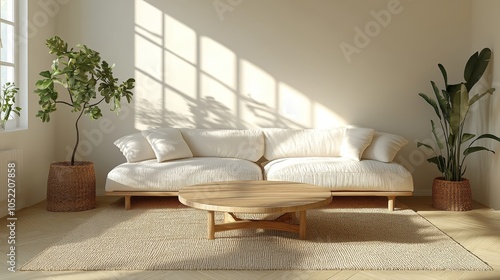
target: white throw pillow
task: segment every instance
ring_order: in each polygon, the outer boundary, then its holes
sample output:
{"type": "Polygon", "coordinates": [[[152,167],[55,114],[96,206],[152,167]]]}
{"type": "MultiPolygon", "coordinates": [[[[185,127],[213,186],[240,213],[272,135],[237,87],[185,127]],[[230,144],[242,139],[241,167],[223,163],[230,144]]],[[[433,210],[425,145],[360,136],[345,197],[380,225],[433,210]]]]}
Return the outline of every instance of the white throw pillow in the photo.
{"type": "Polygon", "coordinates": [[[358,128],[350,127],[346,128],[345,135],[342,141],[340,152],[341,157],[355,160],[360,161],[362,155],[365,150],[370,144],[372,140],[374,133],[374,129],[364,128],[358,128]]]}
{"type": "Polygon", "coordinates": [[[129,163],[147,160],[155,158],[156,156],[147,139],[140,133],[134,133],[136,134],[127,135],[120,138],[113,143],[118,147],[125,157],[129,163]]]}
{"type": "Polygon", "coordinates": [[[370,145],[366,149],[363,154],[362,158],[375,160],[383,162],[392,162],[399,150],[409,142],[406,139],[398,135],[380,132],[375,132],[373,139],[370,145]]]}
{"type": "Polygon", "coordinates": [[[142,134],[147,139],[155,153],[158,162],[161,162],[169,160],[193,157],[193,154],[184,140],[181,133],[179,129],[173,128],[162,128],[158,129],[143,131],[142,134]]]}

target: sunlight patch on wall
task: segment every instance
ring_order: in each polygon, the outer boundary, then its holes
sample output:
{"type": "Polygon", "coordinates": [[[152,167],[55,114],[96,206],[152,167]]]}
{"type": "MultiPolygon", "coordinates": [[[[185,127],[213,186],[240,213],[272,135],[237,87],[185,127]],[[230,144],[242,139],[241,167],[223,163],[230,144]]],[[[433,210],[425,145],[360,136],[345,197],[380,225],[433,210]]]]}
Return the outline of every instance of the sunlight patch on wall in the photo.
{"type": "Polygon", "coordinates": [[[248,61],[242,59],[240,62],[240,73],[239,77],[240,83],[240,92],[245,104],[241,108],[241,118],[244,120],[248,127],[256,128],[261,127],[271,127],[275,126],[276,116],[277,112],[276,107],[277,102],[276,97],[276,88],[277,90],[276,80],[268,73],[262,69],[248,61]]]}
{"type": "Polygon", "coordinates": [[[237,68],[236,59],[236,55],[231,50],[210,38],[202,37],[200,44],[201,45],[200,58],[201,70],[211,76],[218,81],[233,90],[236,90],[236,66],[237,68]]]}
{"type": "Polygon", "coordinates": [[[195,128],[195,123],[194,114],[191,113],[194,108],[193,105],[194,101],[177,91],[166,88],[164,92],[165,97],[165,101],[162,108],[163,116],[160,124],[156,125],[156,127],[163,126],[176,127],[195,128]]]}
{"type": "Polygon", "coordinates": [[[236,115],[237,109],[237,102],[235,92],[219,81],[203,73],[201,75],[201,98],[197,101],[198,107],[197,109],[199,114],[198,123],[200,126],[208,128],[230,128],[237,125],[236,115]]]}
{"type": "Polygon", "coordinates": [[[159,59],[157,59],[162,57],[162,47],[152,42],[149,37],[144,37],[141,33],[136,33],[135,38],[135,67],[142,72],[147,74],[154,79],[161,81],[162,79],[162,67],[163,69],[162,61],[159,59]]]}
{"type": "Polygon", "coordinates": [[[176,55],[180,58],[194,65],[197,63],[197,36],[195,32],[190,28],[184,24],[169,16],[170,15],[165,15],[165,23],[164,28],[165,32],[164,39],[164,44],[167,49],[172,53],[176,55]]]}
{"type": "Polygon", "coordinates": [[[157,25],[157,22],[162,20],[163,13],[154,7],[142,1],[136,1],[135,10],[136,23],[135,28],[135,41],[134,39],[135,49],[134,58],[136,86],[134,92],[135,115],[136,115],[134,127],[139,130],[143,130],[149,128],[152,124],[148,120],[152,120],[161,117],[163,100],[163,68],[162,61],[158,59],[162,57],[163,50],[161,46],[162,40],[162,27],[157,25]]]}
{"type": "Polygon", "coordinates": [[[164,126],[172,126],[179,124],[186,126],[193,126],[194,121],[191,112],[198,98],[197,87],[197,36],[195,32],[184,24],[167,15],[160,10],[144,1],[137,0],[135,6],[135,65],[136,71],[135,106],[136,116],[134,128],[141,130],[164,126]]]}
{"type": "Polygon", "coordinates": [[[312,125],[311,110],[311,102],[309,98],[302,93],[286,83],[280,82],[278,86],[279,106],[279,111],[282,116],[292,121],[293,122],[292,127],[309,127],[312,125]]]}
{"type": "Polygon", "coordinates": [[[164,80],[167,85],[190,98],[196,99],[197,81],[197,69],[191,64],[180,58],[174,54],[169,51],[165,51],[164,61],[165,71],[164,80]]]}
{"type": "Polygon", "coordinates": [[[235,51],[220,42],[200,33],[168,13],[168,4],[161,11],[144,0],[135,0],[135,75],[136,79],[135,98],[135,129],[142,130],[157,127],[240,128],[283,127],[296,128],[319,127],[336,127],[346,122],[327,108],[311,100],[307,95],[288,83],[278,80],[268,72],[253,63],[238,55],[235,51]]]}
{"type": "Polygon", "coordinates": [[[144,1],[135,1],[135,23],[136,27],[135,32],[143,34],[147,38],[158,45],[161,45],[161,41],[163,37],[163,29],[162,25],[157,24],[162,22],[163,12],[157,8],[144,1]]]}
{"type": "Polygon", "coordinates": [[[313,128],[320,128],[324,129],[328,128],[343,127],[349,124],[344,120],[344,119],[320,103],[314,102],[313,106],[314,118],[314,123],[313,128]]]}
{"type": "Polygon", "coordinates": [[[228,128],[237,126],[237,119],[236,115],[237,109],[237,103],[236,96],[237,84],[236,80],[237,74],[237,59],[235,54],[229,49],[210,38],[205,37],[201,37],[200,42],[200,84],[200,98],[197,103],[199,116],[197,125],[201,125],[201,127],[214,128],[228,128]]]}
{"type": "Polygon", "coordinates": [[[136,87],[134,92],[135,120],[134,127],[139,130],[144,130],[156,126],[156,121],[161,119],[163,112],[163,84],[157,79],[151,77],[148,72],[144,72],[140,70],[135,70],[136,87]]]}

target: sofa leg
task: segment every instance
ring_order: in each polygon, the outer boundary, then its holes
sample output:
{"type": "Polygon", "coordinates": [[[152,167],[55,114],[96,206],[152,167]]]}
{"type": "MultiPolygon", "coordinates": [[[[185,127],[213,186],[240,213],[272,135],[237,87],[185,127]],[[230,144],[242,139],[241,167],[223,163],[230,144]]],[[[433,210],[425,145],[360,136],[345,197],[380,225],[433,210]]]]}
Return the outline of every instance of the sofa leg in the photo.
{"type": "Polygon", "coordinates": [[[394,211],[394,207],[395,199],[397,197],[393,196],[388,196],[388,210],[390,211],[394,211]]]}
{"type": "Polygon", "coordinates": [[[125,210],[130,210],[131,208],[131,196],[125,196],[125,210]]]}

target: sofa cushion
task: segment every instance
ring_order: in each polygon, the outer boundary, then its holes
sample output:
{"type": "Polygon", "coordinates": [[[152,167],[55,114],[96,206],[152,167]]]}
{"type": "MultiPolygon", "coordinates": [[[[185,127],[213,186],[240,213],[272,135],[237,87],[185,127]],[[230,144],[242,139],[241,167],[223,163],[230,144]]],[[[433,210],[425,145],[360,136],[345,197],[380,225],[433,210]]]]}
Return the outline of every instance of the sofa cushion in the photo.
{"type": "Polygon", "coordinates": [[[105,189],[107,192],[118,191],[178,191],[181,187],[203,183],[224,181],[247,180],[262,180],[262,169],[256,164],[247,160],[227,158],[205,157],[190,158],[164,162],[160,163],[153,159],[137,163],[124,163],[116,167],[108,173],[105,189]]]}
{"type": "Polygon", "coordinates": [[[147,139],[140,133],[136,133],[124,136],[115,141],[114,144],[118,147],[125,157],[128,162],[136,162],[155,158],[156,156],[147,139]]]}
{"type": "Polygon", "coordinates": [[[190,150],[188,146],[184,140],[178,128],[160,128],[157,129],[142,131],[142,135],[147,139],[151,146],[156,156],[158,162],[177,159],[193,157],[193,155],[190,150]]]}
{"type": "Polygon", "coordinates": [[[346,158],[358,161],[360,160],[364,151],[370,144],[373,138],[374,133],[374,129],[364,128],[358,128],[350,127],[346,128],[345,135],[342,141],[340,152],[340,156],[346,158]]]}
{"type": "Polygon", "coordinates": [[[375,132],[373,139],[370,145],[366,149],[363,154],[362,158],[375,160],[383,162],[392,162],[399,150],[409,142],[406,139],[398,135],[380,132],[375,132]]]}
{"type": "Polygon", "coordinates": [[[297,158],[279,159],[269,162],[264,168],[265,177],[267,180],[280,181],[287,181],[305,183],[326,187],[333,191],[413,191],[413,182],[411,173],[401,165],[394,163],[385,163],[373,160],[354,161],[346,158],[336,157],[327,158],[313,157],[307,158],[297,158]]]}
{"type": "Polygon", "coordinates": [[[266,147],[264,155],[266,159],[271,160],[282,158],[295,157],[335,157],[340,155],[340,147],[344,134],[345,129],[343,128],[319,130],[321,129],[289,129],[267,128],[263,130],[265,138],[265,143],[266,147]]]}
{"type": "Polygon", "coordinates": [[[262,132],[259,130],[240,130],[208,129],[183,129],[181,131],[183,136],[191,150],[194,157],[214,157],[233,158],[244,159],[255,162],[259,160],[263,156],[264,150],[264,138],[262,132]]]}

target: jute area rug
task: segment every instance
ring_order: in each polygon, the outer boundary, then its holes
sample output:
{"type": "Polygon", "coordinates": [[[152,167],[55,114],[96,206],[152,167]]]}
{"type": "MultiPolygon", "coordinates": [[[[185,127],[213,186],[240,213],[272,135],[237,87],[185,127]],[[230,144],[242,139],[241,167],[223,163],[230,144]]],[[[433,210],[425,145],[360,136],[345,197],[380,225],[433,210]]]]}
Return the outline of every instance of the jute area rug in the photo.
{"type": "MultiPolygon", "coordinates": [[[[24,271],[39,270],[50,271],[83,270],[492,270],[489,266],[413,211],[399,204],[396,212],[387,211],[385,198],[343,198],[335,197],[331,205],[325,208],[307,211],[307,240],[299,240],[297,234],[269,230],[247,229],[216,233],[216,240],[206,240],[206,212],[181,206],[174,198],[159,198],[135,198],[132,203],[132,210],[124,210],[122,201],[112,204],[76,228],[58,242],[21,267],[24,271]]],[[[223,215],[218,214],[216,219],[221,220],[223,215]]]]}

